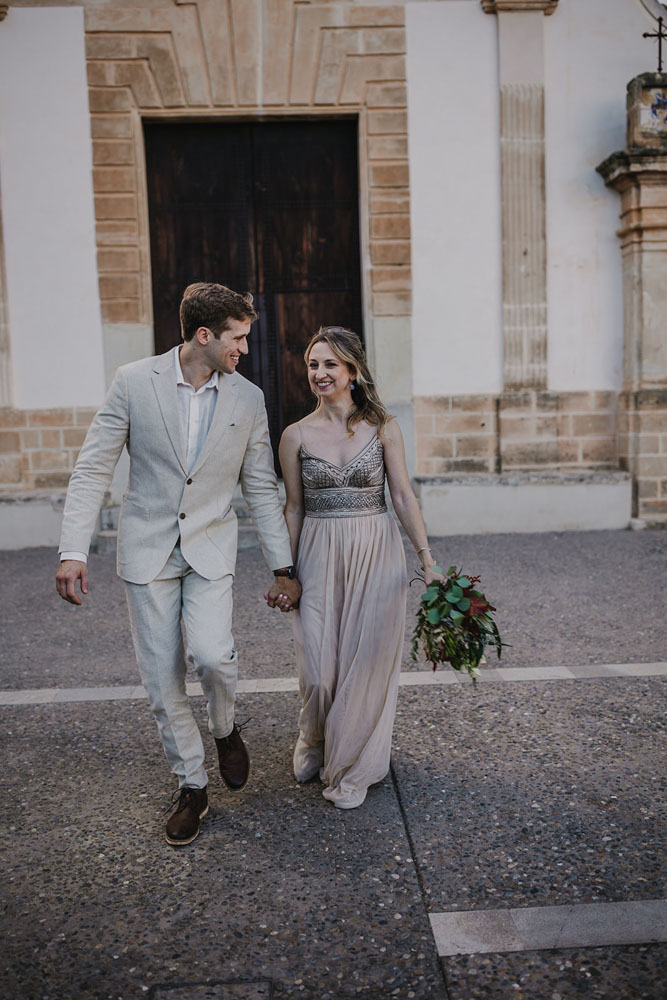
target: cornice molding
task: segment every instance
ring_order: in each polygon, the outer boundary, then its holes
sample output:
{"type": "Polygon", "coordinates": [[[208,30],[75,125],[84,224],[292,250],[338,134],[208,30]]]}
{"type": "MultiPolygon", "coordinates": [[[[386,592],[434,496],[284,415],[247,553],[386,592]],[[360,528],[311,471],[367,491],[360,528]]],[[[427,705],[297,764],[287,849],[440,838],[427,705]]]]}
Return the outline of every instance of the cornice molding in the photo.
{"type": "Polygon", "coordinates": [[[494,14],[510,12],[543,12],[545,16],[552,14],[558,5],[558,0],[481,0],[482,7],[487,14],[494,14]]]}
{"type": "Polygon", "coordinates": [[[8,4],[0,4],[0,22],[6,18],[8,12],[9,6],[8,4]]]}

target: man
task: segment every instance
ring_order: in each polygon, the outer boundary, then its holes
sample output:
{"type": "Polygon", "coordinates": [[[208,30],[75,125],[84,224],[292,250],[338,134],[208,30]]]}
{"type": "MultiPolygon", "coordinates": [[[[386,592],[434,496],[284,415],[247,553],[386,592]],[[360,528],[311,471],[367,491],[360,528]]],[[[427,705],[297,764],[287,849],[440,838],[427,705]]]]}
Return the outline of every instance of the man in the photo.
{"type": "Polygon", "coordinates": [[[266,596],[269,605],[287,611],[297,606],[300,594],[278,492],[262,391],[235,371],[241,355],[248,353],[247,338],[256,315],[251,298],[214,283],[195,283],[186,288],[180,307],[182,344],[163,355],[119,367],[104,403],[91,425],[70,480],[63,518],[57,588],[62,598],[78,606],[77,581],[82,594],[88,593],[87,554],[101,504],[124,444],[130,453],[129,484],[121,505],[118,538],[117,571],[125,583],[132,634],[139,668],[169,764],[179,780],[179,799],[166,827],[166,842],[178,846],[193,842],[209,806],[203,744],[185,692],[186,660],[193,665],[207,699],[209,728],[216,742],[221,776],[230,790],[240,791],[247,783],[251,763],[233,715],[238,666],[231,630],[233,581],[237,544],[237,521],[231,502],[238,481],[251,511],[267,563],[276,575],[266,596]]]}

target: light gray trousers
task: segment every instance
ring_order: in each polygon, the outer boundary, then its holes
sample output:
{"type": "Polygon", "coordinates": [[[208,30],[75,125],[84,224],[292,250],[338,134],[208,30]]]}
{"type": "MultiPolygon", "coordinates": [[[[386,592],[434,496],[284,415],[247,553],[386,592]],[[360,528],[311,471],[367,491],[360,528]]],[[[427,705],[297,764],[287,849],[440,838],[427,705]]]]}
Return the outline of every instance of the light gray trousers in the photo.
{"type": "Polygon", "coordinates": [[[187,663],[192,665],[207,699],[209,730],[216,739],[230,735],[234,721],[234,705],[238,671],[238,660],[231,633],[233,576],[229,574],[218,580],[210,581],[198,575],[186,561],[177,545],[157,578],[150,583],[142,585],[125,582],[132,635],[142,682],[146,690],[170,767],[178,777],[180,786],[205,787],[208,781],[204,763],[205,753],[201,735],[186,694],[185,682],[187,663]]]}

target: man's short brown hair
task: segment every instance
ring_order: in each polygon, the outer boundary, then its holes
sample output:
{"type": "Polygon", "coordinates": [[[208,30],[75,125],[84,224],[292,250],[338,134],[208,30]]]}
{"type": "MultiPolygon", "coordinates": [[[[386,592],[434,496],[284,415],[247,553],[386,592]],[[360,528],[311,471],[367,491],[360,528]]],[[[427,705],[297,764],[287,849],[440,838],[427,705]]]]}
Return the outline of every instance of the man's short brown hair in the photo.
{"type": "Polygon", "coordinates": [[[191,341],[199,327],[208,327],[217,339],[228,327],[228,320],[233,319],[240,321],[257,319],[257,314],[253,307],[253,296],[248,292],[242,295],[220,284],[207,282],[197,282],[189,285],[185,290],[180,306],[180,317],[182,336],[185,341],[191,341]]]}

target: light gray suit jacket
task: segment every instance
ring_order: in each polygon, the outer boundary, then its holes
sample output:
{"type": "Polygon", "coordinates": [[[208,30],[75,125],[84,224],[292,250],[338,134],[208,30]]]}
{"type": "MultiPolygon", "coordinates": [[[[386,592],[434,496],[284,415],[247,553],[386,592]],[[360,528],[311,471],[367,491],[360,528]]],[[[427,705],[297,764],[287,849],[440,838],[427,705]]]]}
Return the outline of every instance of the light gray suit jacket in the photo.
{"type": "Polygon", "coordinates": [[[191,473],[187,472],[185,435],[179,412],[173,351],[161,356],[145,359],[119,368],[103,405],[92,422],[71,477],[63,515],[60,550],[88,552],[97,517],[123,446],[127,444],[130,457],[129,485],[121,504],[118,539],[117,570],[122,579],[139,584],[148,583],[158,575],[179,538],[183,555],[195,571],[206,579],[217,579],[235,571],[238,529],[231,498],[239,481],[250,508],[268,566],[274,569],[292,564],[292,556],[275,475],[263,394],[260,389],[237,373],[220,375],[217,401],[212,422],[200,454],[191,473]]]}

